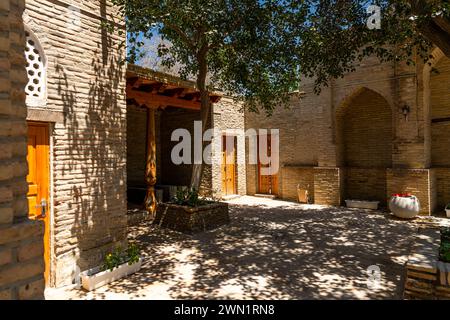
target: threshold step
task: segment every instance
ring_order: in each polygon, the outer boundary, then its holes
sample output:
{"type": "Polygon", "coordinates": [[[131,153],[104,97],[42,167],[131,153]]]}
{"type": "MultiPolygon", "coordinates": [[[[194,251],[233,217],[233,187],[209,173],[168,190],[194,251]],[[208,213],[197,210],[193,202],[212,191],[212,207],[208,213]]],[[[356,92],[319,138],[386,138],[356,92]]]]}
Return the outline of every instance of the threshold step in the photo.
{"type": "Polygon", "coordinates": [[[271,199],[276,199],[277,196],[276,195],[266,194],[256,194],[253,196],[257,197],[271,199]]]}
{"type": "Polygon", "coordinates": [[[237,195],[235,194],[233,195],[228,195],[222,196],[222,199],[226,201],[236,199],[241,197],[241,195],[237,195]]]}

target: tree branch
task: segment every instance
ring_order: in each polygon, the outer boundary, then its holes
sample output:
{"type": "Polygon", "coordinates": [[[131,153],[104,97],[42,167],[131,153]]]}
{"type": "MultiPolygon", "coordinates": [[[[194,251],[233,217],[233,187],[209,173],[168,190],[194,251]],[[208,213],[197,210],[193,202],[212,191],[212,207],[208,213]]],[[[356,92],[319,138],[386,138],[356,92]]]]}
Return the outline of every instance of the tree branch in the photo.
{"type": "Polygon", "coordinates": [[[450,34],[441,28],[433,20],[420,26],[419,30],[425,38],[426,38],[440,49],[446,56],[450,58],[450,34]]]}
{"type": "Polygon", "coordinates": [[[178,34],[182,39],[185,43],[187,45],[188,45],[191,50],[194,51],[196,50],[196,46],[192,39],[191,39],[177,26],[173,24],[166,22],[164,22],[165,27],[172,30],[178,34]]]}

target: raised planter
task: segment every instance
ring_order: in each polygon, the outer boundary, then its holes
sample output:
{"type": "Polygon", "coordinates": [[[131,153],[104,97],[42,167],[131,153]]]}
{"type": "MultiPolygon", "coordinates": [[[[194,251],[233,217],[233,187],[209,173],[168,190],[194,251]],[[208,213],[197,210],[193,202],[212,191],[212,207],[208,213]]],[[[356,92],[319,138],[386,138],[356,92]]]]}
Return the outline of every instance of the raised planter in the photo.
{"type": "Polygon", "coordinates": [[[375,210],[378,209],[379,201],[374,201],[354,200],[345,200],[347,208],[352,208],[371,209],[375,210]]]}
{"type": "Polygon", "coordinates": [[[96,289],[114,281],[136,272],[141,268],[142,264],[142,258],[140,258],[139,261],[130,265],[127,263],[122,264],[116,268],[112,270],[101,271],[100,267],[93,268],[86,271],[80,274],[83,288],[89,291],[96,289]]]}
{"type": "Polygon", "coordinates": [[[393,214],[397,217],[405,219],[411,219],[415,217],[419,214],[420,210],[420,203],[417,197],[410,195],[393,195],[389,203],[389,208],[393,214]]]}
{"type": "Polygon", "coordinates": [[[408,299],[416,299],[439,300],[450,299],[450,264],[439,260],[439,231],[435,229],[419,229],[419,232],[413,245],[406,266],[406,273],[404,289],[404,297],[408,299]]]}
{"type": "Polygon", "coordinates": [[[167,203],[162,203],[158,204],[156,215],[154,223],[164,228],[168,228],[177,231],[191,234],[213,229],[228,224],[230,221],[228,211],[228,204],[220,202],[213,202],[197,207],[190,207],[167,203]]]}

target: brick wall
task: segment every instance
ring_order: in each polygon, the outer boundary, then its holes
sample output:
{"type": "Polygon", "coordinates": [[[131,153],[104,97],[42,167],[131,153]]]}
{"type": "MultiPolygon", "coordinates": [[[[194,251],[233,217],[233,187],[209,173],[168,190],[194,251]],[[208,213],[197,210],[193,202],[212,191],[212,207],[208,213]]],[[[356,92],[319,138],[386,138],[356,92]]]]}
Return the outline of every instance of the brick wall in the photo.
{"type": "Polygon", "coordinates": [[[314,193],[315,203],[323,205],[330,205],[339,206],[343,200],[341,192],[342,192],[342,186],[343,174],[342,169],[336,168],[328,168],[316,167],[314,170],[314,193]]]}
{"type": "Polygon", "coordinates": [[[298,201],[297,187],[307,190],[311,201],[314,201],[314,168],[312,167],[285,166],[281,170],[281,191],[280,196],[284,199],[294,201],[298,201]]]}
{"type": "Polygon", "coordinates": [[[344,184],[344,188],[343,192],[345,199],[359,200],[380,201],[380,205],[384,206],[387,204],[386,187],[386,169],[382,168],[346,168],[345,171],[344,184]]]}
{"type": "Polygon", "coordinates": [[[435,66],[435,70],[431,75],[430,83],[431,95],[431,118],[437,120],[441,119],[446,121],[434,123],[431,126],[431,160],[433,166],[446,167],[450,167],[450,159],[449,155],[450,147],[450,94],[448,84],[450,81],[450,59],[444,58],[435,66]]]}
{"type": "MultiPolygon", "coordinates": [[[[315,95],[308,95],[301,99],[296,95],[292,95],[288,109],[280,107],[275,110],[273,115],[269,117],[261,109],[259,113],[245,111],[245,130],[252,129],[258,130],[263,129],[279,129],[280,149],[279,160],[281,168],[288,167],[312,167],[317,165],[322,152],[320,140],[322,138],[319,134],[325,124],[321,121],[323,108],[315,95]]],[[[249,164],[247,159],[246,173],[247,177],[246,186],[248,194],[252,195],[258,192],[258,177],[257,166],[249,164]]],[[[281,174],[278,180],[279,184],[278,188],[281,197],[285,197],[280,193],[287,193],[287,199],[291,199],[296,192],[297,184],[302,183],[302,179],[295,181],[283,182],[284,177],[289,176],[280,171],[281,174]]],[[[247,143],[246,148],[246,155],[249,152],[247,143]]]]}
{"type": "MultiPolygon", "coordinates": [[[[144,108],[138,107],[134,105],[128,105],[127,108],[127,186],[136,187],[145,187],[146,147],[147,117],[147,110],[144,108]]],[[[155,115],[156,137],[157,159],[157,177],[160,178],[161,170],[161,145],[160,136],[161,132],[160,127],[160,112],[156,112],[155,115]]]]}
{"type": "Polygon", "coordinates": [[[23,53],[25,47],[24,28],[22,20],[22,15],[24,8],[24,0],[5,0],[0,3],[0,63],[2,72],[0,72],[0,218],[0,300],[7,299],[42,299],[44,288],[44,263],[42,255],[43,247],[43,223],[28,220],[27,199],[26,200],[27,188],[26,178],[27,170],[26,156],[27,148],[27,138],[25,96],[24,87],[26,83],[25,61],[23,53]]]}
{"type": "Polygon", "coordinates": [[[436,184],[436,193],[437,197],[436,202],[436,211],[443,212],[445,207],[450,201],[450,168],[434,168],[433,170],[435,174],[436,184]]]}
{"type": "MultiPolygon", "coordinates": [[[[242,104],[226,96],[224,96],[218,103],[214,104],[212,115],[214,128],[223,132],[226,130],[245,130],[245,125],[244,112],[242,104]]],[[[246,194],[247,190],[247,180],[245,154],[245,145],[246,143],[244,137],[236,137],[236,180],[235,182],[237,194],[242,195],[246,194]]],[[[221,167],[222,155],[216,155],[213,153],[211,172],[211,187],[219,198],[222,194],[221,190],[222,186],[221,167]]],[[[231,131],[229,135],[233,135],[233,132],[231,131]]]]}
{"type": "Polygon", "coordinates": [[[375,92],[367,89],[363,89],[347,104],[340,107],[337,111],[337,130],[339,150],[343,153],[343,165],[347,167],[372,168],[376,167],[386,168],[392,165],[392,119],[390,107],[384,98],[375,92]]]}
{"type": "MultiPolygon", "coordinates": [[[[332,80],[329,86],[316,95],[313,89],[313,79],[302,79],[300,90],[305,93],[300,100],[292,99],[289,109],[277,108],[272,117],[246,112],[246,128],[277,128],[281,130],[280,161],[283,166],[309,166],[324,170],[314,175],[315,202],[340,204],[344,198],[359,198],[385,201],[393,193],[409,191],[416,194],[421,201],[423,214],[429,214],[436,208],[440,209],[450,198],[447,186],[448,153],[450,144],[447,122],[431,123],[431,119],[450,117],[449,99],[447,85],[450,79],[450,63],[438,49],[433,54],[436,58],[433,65],[441,73],[429,75],[431,67],[420,62],[413,66],[408,66],[404,63],[380,63],[377,58],[368,58],[357,64],[355,72],[346,75],[342,79],[332,80]],[[410,111],[406,118],[401,111],[404,106],[408,106],[410,111]]],[[[294,173],[280,175],[281,198],[294,199],[296,184],[293,180],[301,179],[294,173]]],[[[247,166],[247,188],[249,195],[257,191],[257,171],[255,166],[247,166]]]]}
{"type": "Polygon", "coordinates": [[[387,197],[389,197],[393,194],[398,193],[410,193],[416,196],[419,200],[421,207],[420,214],[429,215],[434,211],[435,205],[434,192],[435,194],[435,180],[433,170],[425,169],[387,169],[387,197]]]}
{"type": "MultiPolygon", "coordinates": [[[[191,135],[191,163],[194,161],[194,150],[193,146],[194,142],[194,121],[200,121],[201,117],[200,112],[189,110],[167,108],[161,115],[161,169],[161,179],[159,180],[161,184],[181,186],[189,186],[190,184],[192,173],[192,164],[184,164],[177,165],[172,162],[171,156],[172,148],[180,142],[177,141],[171,141],[171,136],[174,130],[179,129],[185,129],[189,131],[191,135]]],[[[208,195],[212,189],[211,178],[211,165],[204,165],[202,180],[200,188],[200,193],[208,195]]]]}
{"type": "Polygon", "coordinates": [[[125,53],[117,47],[125,37],[108,33],[99,27],[102,19],[109,19],[116,13],[107,0],[60,1],[54,0],[27,0],[24,21],[40,42],[47,59],[47,96],[45,108],[48,112],[64,113],[63,121],[55,123],[51,137],[52,153],[51,157],[52,167],[52,244],[50,278],[51,285],[59,286],[72,283],[77,265],[82,270],[101,264],[104,255],[117,245],[124,245],[126,238],[126,133],[125,68],[118,63],[125,53]],[[67,21],[80,21],[74,25],[67,21]]]}

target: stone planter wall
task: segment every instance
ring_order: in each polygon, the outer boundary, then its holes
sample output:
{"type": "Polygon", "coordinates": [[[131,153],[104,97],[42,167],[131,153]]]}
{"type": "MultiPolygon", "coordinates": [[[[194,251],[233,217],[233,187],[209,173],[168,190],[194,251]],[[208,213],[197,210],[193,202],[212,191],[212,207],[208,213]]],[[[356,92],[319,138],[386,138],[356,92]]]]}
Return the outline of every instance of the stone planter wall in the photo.
{"type": "Polygon", "coordinates": [[[406,275],[404,297],[408,299],[446,300],[450,299],[450,263],[446,263],[438,261],[440,241],[440,232],[436,229],[424,231],[419,235],[413,248],[410,256],[406,265],[406,275]]]}
{"type": "Polygon", "coordinates": [[[158,205],[157,211],[154,223],[164,228],[167,228],[186,233],[196,233],[216,228],[229,223],[228,204],[218,202],[194,208],[172,204],[162,203],[158,205]]]}
{"type": "Polygon", "coordinates": [[[142,210],[136,209],[138,210],[128,210],[127,217],[127,225],[128,227],[138,225],[141,223],[151,220],[151,216],[147,211],[143,209],[142,210]]]}

